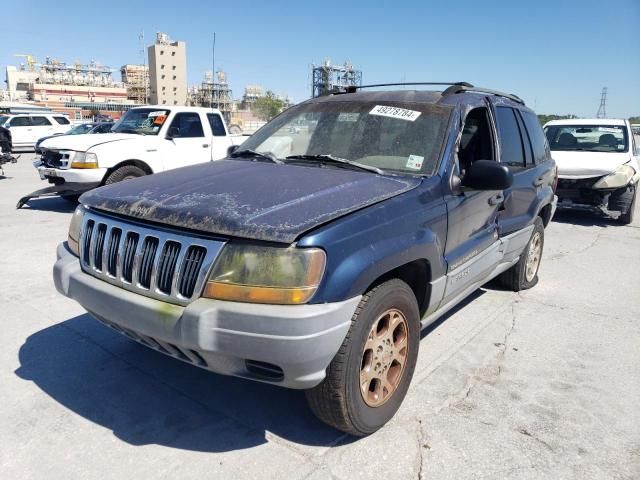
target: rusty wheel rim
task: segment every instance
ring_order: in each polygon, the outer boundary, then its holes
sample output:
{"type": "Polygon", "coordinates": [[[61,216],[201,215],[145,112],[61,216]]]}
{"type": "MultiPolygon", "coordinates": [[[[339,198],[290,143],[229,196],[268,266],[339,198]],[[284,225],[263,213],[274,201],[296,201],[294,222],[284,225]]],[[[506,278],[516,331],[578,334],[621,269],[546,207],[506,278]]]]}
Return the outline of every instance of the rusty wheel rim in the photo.
{"type": "Polygon", "coordinates": [[[371,407],[378,407],[384,404],[395,392],[402,379],[408,354],[408,336],[409,332],[406,318],[403,313],[396,309],[389,309],[379,316],[373,324],[366,341],[362,353],[360,377],[360,389],[364,402],[371,407]]]}

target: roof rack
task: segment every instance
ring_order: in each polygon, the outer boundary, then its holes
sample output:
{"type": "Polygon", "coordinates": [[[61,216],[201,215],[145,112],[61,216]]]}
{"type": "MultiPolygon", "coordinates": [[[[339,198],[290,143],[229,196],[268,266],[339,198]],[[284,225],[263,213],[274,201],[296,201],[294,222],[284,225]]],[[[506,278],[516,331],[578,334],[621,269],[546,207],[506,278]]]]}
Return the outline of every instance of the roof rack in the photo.
{"type": "Polygon", "coordinates": [[[354,93],[359,89],[394,86],[414,86],[419,85],[442,86],[455,86],[469,88],[473,88],[474,86],[467,82],[412,82],[406,83],[387,83],[381,84],[359,85],[360,86],[353,85],[342,87],[336,87],[329,93],[334,94],[354,93]]]}
{"type": "Polygon", "coordinates": [[[525,102],[519,97],[515,95],[495,90],[469,85],[454,84],[442,92],[442,95],[445,96],[454,94],[467,92],[484,93],[491,94],[509,99],[520,104],[525,105],[525,102]]]}

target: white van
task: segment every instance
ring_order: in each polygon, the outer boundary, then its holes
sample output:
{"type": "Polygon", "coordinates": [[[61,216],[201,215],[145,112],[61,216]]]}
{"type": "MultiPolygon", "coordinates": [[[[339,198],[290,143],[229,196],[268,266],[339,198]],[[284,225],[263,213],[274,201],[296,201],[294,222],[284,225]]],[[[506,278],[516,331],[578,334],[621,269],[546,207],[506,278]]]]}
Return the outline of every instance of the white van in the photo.
{"type": "Polygon", "coordinates": [[[12,114],[0,116],[0,126],[10,129],[12,137],[12,145],[13,149],[21,149],[25,148],[32,149],[39,138],[64,133],[70,129],[70,122],[68,118],[62,114],[52,113],[34,113],[30,114],[12,114]]]}

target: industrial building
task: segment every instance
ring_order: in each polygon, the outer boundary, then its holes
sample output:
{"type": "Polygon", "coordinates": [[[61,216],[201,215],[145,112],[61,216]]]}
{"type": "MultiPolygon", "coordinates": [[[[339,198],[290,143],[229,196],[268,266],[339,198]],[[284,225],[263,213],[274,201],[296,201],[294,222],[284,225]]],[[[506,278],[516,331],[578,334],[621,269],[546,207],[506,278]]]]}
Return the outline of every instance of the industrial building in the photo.
{"type": "Polygon", "coordinates": [[[149,100],[150,81],[149,78],[149,69],[147,65],[127,64],[121,67],[121,79],[127,91],[127,98],[137,104],[147,104],[149,100]]]}
{"type": "Polygon", "coordinates": [[[190,96],[190,103],[195,106],[210,107],[220,110],[225,116],[227,121],[230,119],[229,114],[236,109],[236,105],[233,100],[232,95],[232,91],[228,83],[226,73],[220,70],[215,73],[215,81],[212,72],[206,72],[203,80],[199,86],[191,89],[190,96]]]}
{"type": "Polygon", "coordinates": [[[165,33],[157,32],[155,43],[148,48],[150,87],[150,103],[162,105],[186,105],[188,101],[186,59],[186,43],[179,41],[172,41],[165,33]]]}
{"type": "Polygon", "coordinates": [[[315,97],[328,94],[333,90],[350,86],[358,86],[362,84],[362,71],[355,69],[351,63],[347,61],[342,65],[338,65],[332,64],[331,59],[327,58],[322,65],[312,65],[312,97],[315,97]]]}
{"type": "Polygon", "coordinates": [[[78,120],[91,117],[97,113],[114,117],[118,117],[135,103],[127,98],[127,91],[124,84],[113,80],[112,70],[93,61],[87,64],[77,61],[71,64],[64,63],[54,58],[47,57],[42,65],[31,55],[19,55],[26,57],[26,65],[22,64],[18,67],[10,65],[6,67],[7,101],[29,101],[36,105],[47,107],[55,111],[66,113],[72,118],[78,120]]]}

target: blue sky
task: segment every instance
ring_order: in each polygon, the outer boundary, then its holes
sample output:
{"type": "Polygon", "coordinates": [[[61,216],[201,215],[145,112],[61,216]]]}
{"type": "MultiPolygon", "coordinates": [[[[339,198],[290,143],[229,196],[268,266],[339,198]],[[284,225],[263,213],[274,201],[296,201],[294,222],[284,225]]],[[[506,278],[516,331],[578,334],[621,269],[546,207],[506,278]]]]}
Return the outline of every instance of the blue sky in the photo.
{"type": "Polygon", "coordinates": [[[128,1],[112,0],[100,2],[59,0],[55,2],[21,0],[2,3],[3,40],[0,44],[0,67],[21,62],[14,53],[31,53],[41,62],[47,55],[68,62],[94,60],[118,69],[123,63],[142,63],[138,34],[144,30],[146,44],[152,43],[156,30],[168,33],[173,39],[186,41],[189,84],[199,83],[205,71],[211,69],[211,34],[216,31],[216,68],[225,69],[235,97],[239,99],[246,84],[258,84],[299,101],[310,96],[310,65],[329,57],[338,64],[348,59],[363,71],[363,83],[410,81],[468,81],[477,85],[514,92],[540,113],[572,113],[582,116],[595,116],[603,85],[608,87],[607,113],[609,117],[640,115],[640,0],[596,1],[592,0],[482,1],[409,1],[379,2],[354,0],[346,2],[274,1],[128,1]]]}

